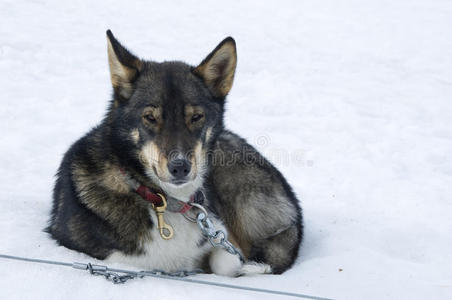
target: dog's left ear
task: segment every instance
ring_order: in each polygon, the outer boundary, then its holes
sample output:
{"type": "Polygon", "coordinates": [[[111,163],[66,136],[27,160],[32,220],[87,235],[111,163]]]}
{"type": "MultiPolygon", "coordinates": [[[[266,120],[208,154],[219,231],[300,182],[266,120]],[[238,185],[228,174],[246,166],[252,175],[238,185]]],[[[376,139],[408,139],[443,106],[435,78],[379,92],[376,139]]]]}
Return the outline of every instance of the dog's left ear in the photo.
{"type": "Polygon", "coordinates": [[[141,61],[118,42],[110,30],[107,30],[108,57],[110,70],[111,80],[114,90],[121,96],[126,99],[130,97],[133,91],[133,81],[137,78],[141,65],[141,61]]]}
{"type": "Polygon", "coordinates": [[[236,44],[232,37],[227,37],[203,60],[199,66],[195,68],[193,72],[201,77],[211,92],[216,97],[224,98],[229,92],[232,86],[237,62],[236,44]]]}

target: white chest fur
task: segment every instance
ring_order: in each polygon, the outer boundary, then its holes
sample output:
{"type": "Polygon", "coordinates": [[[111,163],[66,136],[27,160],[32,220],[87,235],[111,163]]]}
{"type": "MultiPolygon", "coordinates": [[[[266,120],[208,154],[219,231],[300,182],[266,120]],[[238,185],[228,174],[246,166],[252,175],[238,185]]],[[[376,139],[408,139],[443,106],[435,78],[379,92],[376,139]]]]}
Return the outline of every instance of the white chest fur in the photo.
{"type": "Polygon", "coordinates": [[[107,259],[108,262],[116,262],[134,266],[138,268],[148,270],[157,269],[169,272],[184,270],[193,270],[201,266],[202,260],[207,252],[211,251],[211,246],[208,242],[202,243],[203,236],[197,224],[189,221],[178,213],[165,212],[164,216],[166,223],[170,224],[174,230],[174,235],[172,239],[168,240],[162,239],[157,228],[157,219],[154,211],[150,209],[150,215],[154,225],[150,232],[149,238],[143,241],[141,247],[144,253],[140,255],[127,255],[119,251],[112,253],[107,259]]]}

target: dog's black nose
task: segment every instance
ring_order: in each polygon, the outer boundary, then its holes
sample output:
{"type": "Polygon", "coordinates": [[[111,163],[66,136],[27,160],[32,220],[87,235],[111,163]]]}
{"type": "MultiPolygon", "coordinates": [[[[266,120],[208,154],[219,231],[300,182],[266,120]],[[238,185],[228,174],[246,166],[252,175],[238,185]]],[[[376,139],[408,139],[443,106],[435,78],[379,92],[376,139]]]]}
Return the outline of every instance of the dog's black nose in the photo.
{"type": "Polygon", "coordinates": [[[172,174],[175,179],[182,179],[186,177],[189,173],[191,169],[191,164],[188,160],[184,159],[176,159],[169,162],[168,165],[169,172],[172,174]]]}

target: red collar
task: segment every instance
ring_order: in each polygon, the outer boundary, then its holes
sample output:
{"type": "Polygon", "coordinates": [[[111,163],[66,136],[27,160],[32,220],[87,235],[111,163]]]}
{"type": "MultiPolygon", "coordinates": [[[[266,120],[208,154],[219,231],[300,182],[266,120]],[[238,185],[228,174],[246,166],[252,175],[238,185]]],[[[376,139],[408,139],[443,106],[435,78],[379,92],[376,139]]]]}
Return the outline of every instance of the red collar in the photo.
{"type": "MultiPolygon", "coordinates": [[[[164,205],[163,200],[165,196],[162,194],[157,192],[153,192],[150,188],[144,185],[133,178],[122,168],[120,168],[121,173],[123,174],[126,180],[134,191],[138,194],[145,200],[157,207],[164,205]]],[[[188,203],[186,202],[171,198],[168,199],[169,201],[177,203],[168,203],[168,209],[172,212],[177,212],[183,214],[193,207],[189,203],[195,202],[199,202],[200,195],[197,191],[195,194],[190,197],[190,201],[188,203]]]]}
{"type": "MultiPolygon", "coordinates": [[[[163,205],[163,195],[159,193],[155,193],[151,191],[148,187],[142,184],[135,190],[144,200],[145,200],[152,203],[154,205],[158,207],[163,205]]],[[[183,201],[177,200],[171,198],[174,202],[174,200],[178,202],[179,202],[179,208],[175,211],[172,212],[177,212],[182,214],[186,212],[192,208],[190,204],[183,201]]],[[[193,197],[193,195],[190,199],[190,203],[192,201],[193,197]]]]}

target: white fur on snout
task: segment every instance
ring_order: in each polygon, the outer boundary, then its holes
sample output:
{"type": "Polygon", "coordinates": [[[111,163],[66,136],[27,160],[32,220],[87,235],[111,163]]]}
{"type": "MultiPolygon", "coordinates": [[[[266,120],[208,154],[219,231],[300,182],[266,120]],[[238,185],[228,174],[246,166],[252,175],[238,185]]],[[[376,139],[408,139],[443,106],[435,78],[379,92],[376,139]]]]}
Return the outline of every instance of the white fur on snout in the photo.
{"type": "Polygon", "coordinates": [[[220,248],[215,248],[212,252],[210,256],[209,262],[212,272],[218,275],[228,276],[233,277],[239,275],[239,272],[242,266],[241,262],[238,256],[229,253],[225,250],[220,248]]]}
{"type": "MultiPolygon", "coordinates": [[[[190,196],[194,194],[198,190],[202,187],[204,179],[202,175],[198,175],[195,179],[183,184],[177,185],[167,182],[160,181],[158,182],[163,191],[169,196],[176,199],[186,202],[190,201],[190,196]]],[[[151,178],[155,178],[151,172],[146,172],[151,178]]]]}

